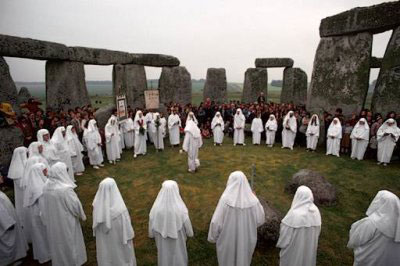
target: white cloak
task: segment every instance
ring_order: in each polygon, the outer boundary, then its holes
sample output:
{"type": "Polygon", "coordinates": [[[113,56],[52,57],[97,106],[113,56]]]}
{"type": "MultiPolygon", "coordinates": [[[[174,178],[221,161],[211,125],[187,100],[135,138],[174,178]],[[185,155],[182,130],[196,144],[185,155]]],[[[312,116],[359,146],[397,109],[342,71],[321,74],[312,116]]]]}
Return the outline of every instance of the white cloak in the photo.
{"type": "Polygon", "coordinates": [[[331,123],[328,129],[327,136],[327,150],[326,155],[333,155],[339,157],[340,147],[342,135],[342,129],[340,121],[338,118],[335,118],[331,123]],[[337,121],[336,125],[334,124],[335,119],[337,121]]]}
{"type": "Polygon", "coordinates": [[[178,115],[176,114],[171,114],[168,118],[168,125],[170,144],[173,145],[179,145],[180,143],[180,134],[179,129],[181,126],[181,121],[178,115]]]}
{"type": "Polygon", "coordinates": [[[102,164],[104,159],[103,160],[103,155],[101,145],[101,137],[99,133],[96,125],[96,121],[92,119],[93,120],[89,120],[88,129],[84,129],[83,140],[86,146],[88,153],[89,161],[91,165],[96,166],[102,164]]]}
{"type": "Polygon", "coordinates": [[[156,149],[164,149],[164,142],[163,138],[165,134],[164,129],[165,131],[165,125],[162,124],[162,121],[158,113],[155,113],[155,118],[152,123],[153,136],[154,136],[153,142],[156,149]],[[157,120],[159,124],[157,128],[156,124],[157,120]]]}
{"type": "Polygon", "coordinates": [[[270,115],[269,119],[268,120],[265,125],[266,139],[266,144],[269,145],[274,145],[275,141],[275,137],[277,129],[278,128],[276,119],[274,115],[270,115]],[[270,119],[273,118],[273,120],[270,119]]]}
{"type": "Polygon", "coordinates": [[[116,117],[112,115],[109,119],[105,127],[106,150],[106,152],[108,161],[115,161],[121,158],[122,146],[121,148],[120,139],[120,135],[118,127],[118,122],[116,117]]]}
{"type": "Polygon", "coordinates": [[[391,158],[395,147],[400,135],[400,130],[397,126],[396,120],[392,119],[388,119],[388,120],[384,122],[377,132],[378,150],[377,156],[378,162],[385,163],[390,163],[391,158]],[[395,124],[392,126],[388,126],[388,122],[391,122],[395,124]],[[385,133],[390,134],[392,134],[392,135],[384,135],[385,133]],[[393,135],[394,139],[392,136],[393,135]]]}
{"type": "Polygon", "coordinates": [[[51,137],[51,142],[54,146],[56,148],[56,152],[57,156],[59,159],[58,161],[65,163],[67,166],[68,173],[71,179],[71,180],[75,182],[73,167],[71,158],[71,154],[66,137],[67,136],[64,137],[62,132],[66,133],[66,129],[62,126],[63,127],[58,127],[53,134],[52,139],[51,137]]]}
{"type": "Polygon", "coordinates": [[[233,143],[236,144],[244,144],[244,135],[245,121],[245,117],[242,113],[241,109],[236,110],[239,111],[239,114],[235,113],[234,120],[234,136],[233,143]]]}
{"type": "Polygon", "coordinates": [[[352,149],[351,156],[349,156],[353,159],[363,160],[363,158],[369,143],[369,134],[370,130],[367,122],[365,118],[361,118],[354,127],[350,136],[352,143],[352,149]],[[364,121],[364,125],[360,125],[360,121],[364,121]]]}
{"type": "Polygon", "coordinates": [[[214,139],[214,143],[221,144],[222,144],[224,136],[224,122],[220,112],[217,112],[213,119],[211,123],[211,128],[213,132],[214,139]],[[219,116],[219,117],[217,116],[218,114],[219,116]]]}
{"type": "Polygon", "coordinates": [[[316,150],[316,149],[318,142],[320,131],[320,124],[318,116],[315,113],[311,118],[308,124],[308,126],[306,132],[307,149],[316,150]],[[314,123],[312,123],[313,117],[316,117],[316,122],[314,123]]]}
{"type": "Polygon", "coordinates": [[[122,126],[122,130],[124,138],[125,145],[127,149],[131,149],[134,145],[134,124],[132,119],[131,118],[127,118],[129,119],[125,120],[122,126]]]}
{"type": "Polygon", "coordinates": [[[290,111],[285,117],[283,122],[282,139],[282,147],[287,148],[293,149],[295,139],[297,130],[297,122],[295,117],[293,111],[290,111]],[[292,118],[289,114],[293,114],[292,118]]]}
{"type": "Polygon", "coordinates": [[[194,171],[200,166],[200,162],[198,158],[198,154],[199,150],[203,143],[201,135],[200,130],[197,126],[194,121],[190,120],[189,120],[186,125],[185,130],[185,136],[182,149],[188,154],[188,168],[190,171],[194,171]]]}
{"type": "Polygon", "coordinates": [[[252,136],[253,144],[260,144],[261,142],[261,134],[264,130],[261,118],[254,118],[251,125],[252,136]]]}
{"type": "Polygon", "coordinates": [[[138,115],[142,112],[138,110],[135,116],[134,123],[135,137],[134,154],[138,155],[139,154],[145,155],[147,151],[146,140],[147,125],[145,120],[143,116],[141,117],[138,115]],[[144,134],[140,134],[140,127],[139,120],[142,124],[142,126],[145,130],[144,134]]]}
{"type": "Polygon", "coordinates": [[[66,135],[71,155],[72,164],[74,173],[80,173],[84,172],[85,168],[84,164],[83,163],[83,157],[82,153],[84,149],[77,135],[77,134],[72,132],[72,124],[67,127],[66,135]]]}

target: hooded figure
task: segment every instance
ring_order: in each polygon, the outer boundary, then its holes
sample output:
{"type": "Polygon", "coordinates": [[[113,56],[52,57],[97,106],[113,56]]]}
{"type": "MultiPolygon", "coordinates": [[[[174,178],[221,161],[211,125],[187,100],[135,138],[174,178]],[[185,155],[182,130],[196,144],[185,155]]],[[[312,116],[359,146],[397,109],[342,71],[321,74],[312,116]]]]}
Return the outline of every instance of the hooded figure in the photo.
{"type": "Polygon", "coordinates": [[[212,243],[216,243],[218,262],[220,266],[250,266],[252,257],[257,241],[257,228],[265,223],[265,216],[263,208],[258,199],[253,192],[244,173],[240,171],[234,171],[229,177],[226,188],[221,197],[212,218],[209,229],[208,241],[212,243]]]}
{"type": "Polygon", "coordinates": [[[44,223],[46,227],[50,249],[52,265],[63,266],[76,265],[76,266],[84,264],[87,260],[85,244],[79,219],[87,220],[80,201],[77,195],[73,190],[76,186],[69,178],[65,164],[61,162],[55,164],[51,167],[48,180],[43,191],[43,208],[41,208],[44,223]]]}
{"type": "Polygon", "coordinates": [[[393,152],[400,135],[400,130],[397,126],[397,122],[393,119],[387,119],[378,130],[377,135],[378,147],[378,151],[377,155],[378,163],[379,164],[383,163],[385,165],[390,162],[393,152]]]}
{"type": "Polygon", "coordinates": [[[107,157],[110,163],[115,164],[117,160],[118,160],[122,157],[120,156],[122,152],[120,144],[120,138],[118,126],[118,121],[117,119],[113,114],[109,119],[105,127],[106,149],[106,151],[107,157]]]}
{"type": "Polygon", "coordinates": [[[216,112],[216,113],[211,123],[211,128],[213,132],[214,140],[214,145],[222,145],[223,140],[224,136],[224,122],[220,112],[216,112]]]}
{"type": "Polygon", "coordinates": [[[51,260],[50,250],[49,248],[46,228],[42,220],[40,207],[43,203],[43,191],[47,178],[46,176],[48,171],[47,166],[42,163],[35,163],[29,170],[25,188],[23,205],[24,209],[24,213],[25,225],[30,234],[33,250],[33,258],[41,263],[44,263],[51,260]]]}
{"type": "Polygon", "coordinates": [[[296,135],[297,129],[297,121],[293,111],[289,111],[287,115],[285,117],[283,122],[282,139],[282,148],[288,148],[292,150],[293,150],[294,143],[296,135]]]}
{"type": "Polygon", "coordinates": [[[164,131],[165,129],[161,122],[160,114],[158,113],[154,113],[154,118],[152,123],[153,137],[154,137],[153,141],[154,145],[157,150],[163,150],[164,148],[164,142],[163,137],[165,133],[164,131]]]}
{"type": "Polygon", "coordinates": [[[134,121],[135,137],[134,154],[134,158],[136,158],[139,154],[145,155],[147,151],[146,141],[146,137],[147,125],[144,117],[142,111],[138,110],[136,113],[134,121]]]}
{"type": "Polygon", "coordinates": [[[321,216],[319,210],[315,204],[312,192],[308,187],[304,186],[298,187],[293,199],[290,210],[288,212],[281,222],[280,231],[280,236],[277,245],[277,247],[281,249],[280,254],[280,266],[301,266],[305,265],[310,266],[315,266],[316,264],[318,241],[321,229],[321,216]]]}
{"type": "Polygon", "coordinates": [[[152,111],[148,111],[145,116],[144,119],[147,126],[147,132],[149,137],[149,141],[152,143],[154,143],[154,137],[155,139],[154,132],[155,132],[154,125],[154,118],[155,120],[154,113],[152,111]]]}
{"type": "Polygon", "coordinates": [[[369,143],[370,129],[368,124],[365,118],[361,118],[357,123],[353,129],[351,133],[350,137],[352,141],[352,147],[351,158],[354,159],[363,160],[363,158],[369,143]]]}
{"type": "Polygon", "coordinates": [[[329,127],[327,133],[327,150],[326,155],[333,155],[339,157],[341,138],[342,140],[342,129],[340,120],[338,118],[334,118],[329,127]]]}
{"type": "Polygon", "coordinates": [[[272,113],[269,117],[269,118],[265,125],[266,139],[266,144],[270,147],[272,147],[273,146],[275,142],[275,138],[276,132],[278,128],[277,122],[275,117],[272,113]]]}
{"type": "Polygon", "coordinates": [[[259,114],[257,117],[252,120],[252,122],[251,127],[253,144],[258,145],[260,145],[261,141],[261,134],[264,130],[263,124],[261,118],[259,114]]]}
{"type": "Polygon", "coordinates": [[[314,151],[315,151],[317,146],[320,132],[320,123],[318,115],[314,114],[311,118],[308,124],[306,132],[307,150],[314,151]]]}
{"type": "Polygon", "coordinates": [[[168,120],[168,126],[170,143],[172,146],[179,145],[180,143],[180,134],[179,129],[181,126],[181,120],[178,115],[178,114],[175,113],[175,110],[173,110],[173,112],[169,115],[168,120]]]}
{"type": "Polygon", "coordinates": [[[45,158],[50,166],[59,161],[61,160],[58,156],[57,149],[54,144],[50,141],[50,134],[48,130],[44,129],[40,129],[37,133],[37,139],[40,144],[42,144],[43,148],[43,152],[42,153],[45,158]]]}
{"type": "Polygon", "coordinates": [[[93,233],[96,238],[96,243],[97,263],[101,266],[113,266],[124,265],[136,266],[136,260],[133,245],[134,232],[128,210],[126,206],[114,179],[109,177],[101,181],[92,205],[93,205],[93,233]]]}
{"type": "Polygon", "coordinates": [[[25,147],[19,147],[14,150],[11,162],[8,173],[8,178],[12,179],[14,184],[14,190],[15,208],[16,212],[22,227],[23,223],[23,205],[24,191],[21,185],[21,181],[23,177],[27,161],[27,155],[28,149],[25,147]]]}
{"type": "Polygon", "coordinates": [[[188,120],[185,127],[184,132],[185,132],[185,136],[182,148],[188,155],[188,171],[190,172],[194,172],[200,166],[200,162],[198,158],[198,154],[199,150],[203,143],[201,134],[200,130],[196,124],[193,120],[188,120]]]}
{"type": "Polygon", "coordinates": [[[18,216],[15,210],[13,205],[7,196],[0,190],[0,265],[8,265],[26,256],[29,247],[25,238],[22,227],[19,220],[18,216]]]}
{"type": "Polygon", "coordinates": [[[177,266],[183,266],[188,265],[188,258],[186,246],[187,237],[193,237],[193,231],[187,208],[180,195],[178,185],[175,181],[169,180],[163,182],[162,187],[153,205],[149,215],[149,238],[155,238],[158,252],[158,266],[168,266],[172,265],[177,266]]]}
{"type": "Polygon", "coordinates": [[[66,138],[69,146],[69,149],[71,153],[71,159],[73,167],[73,170],[76,175],[81,175],[85,171],[85,167],[83,163],[83,157],[82,153],[84,149],[76,133],[75,129],[72,125],[68,125],[70,126],[67,126],[66,134],[66,138]]]}
{"type": "Polygon", "coordinates": [[[351,225],[350,238],[347,246],[354,250],[354,266],[371,266],[380,265],[384,266],[395,265],[399,265],[400,259],[400,200],[396,195],[386,190],[383,190],[378,192],[369,207],[366,213],[367,217],[360,220],[351,225]]]}
{"type": "Polygon", "coordinates": [[[101,138],[101,137],[98,130],[96,121],[94,119],[90,120],[88,124],[88,128],[84,130],[83,137],[83,142],[85,143],[88,153],[89,161],[92,166],[96,169],[99,169],[99,166],[105,166],[101,163],[103,163],[103,155],[101,145],[102,147],[101,138]]]}
{"type": "Polygon", "coordinates": [[[243,114],[241,109],[239,108],[238,108],[234,116],[234,136],[233,143],[235,147],[237,143],[238,144],[245,145],[244,140],[244,135],[245,121],[245,117],[243,114]]]}
{"type": "Polygon", "coordinates": [[[125,146],[127,149],[131,149],[134,145],[134,125],[133,121],[131,117],[128,117],[122,124],[122,129],[125,146]]]}
{"type": "Polygon", "coordinates": [[[74,174],[71,157],[71,153],[66,136],[66,131],[64,127],[58,127],[55,131],[51,139],[51,143],[55,146],[57,151],[57,155],[60,161],[66,164],[68,172],[70,176],[71,180],[75,182],[74,174]]]}

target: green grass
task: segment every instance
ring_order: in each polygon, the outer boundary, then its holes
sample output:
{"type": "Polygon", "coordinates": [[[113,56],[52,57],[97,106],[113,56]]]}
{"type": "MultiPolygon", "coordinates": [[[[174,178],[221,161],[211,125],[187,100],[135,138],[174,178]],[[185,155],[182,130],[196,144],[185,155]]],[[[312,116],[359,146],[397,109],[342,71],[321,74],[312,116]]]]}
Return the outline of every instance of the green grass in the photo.
{"type": "MultiPolygon", "coordinates": [[[[284,192],[284,187],[294,173],[303,168],[307,168],[320,172],[338,189],[338,204],[333,207],[321,207],[322,221],[322,231],[319,241],[317,265],[352,265],[353,260],[352,251],[346,248],[350,226],[354,222],[362,217],[378,190],[388,189],[400,196],[399,163],[386,168],[376,165],[375,161],[355,161],[346,156],[340,158],[324,156],[324,149],[314,153],[307,153],[301,148],[296,148],[292,151],[282,150],[279,146],[271,148],[249,145],[242,147],[233,147],[231,139],[226,138],[223,147],[213,147],[211,140],[207,140],[200,153],[201,166],[198,173],[192,174],[187,173],[187,158],[185,154],[179,154],[179,148],[168,148],[163,152],[156,153],[153,147],[148,147],[148,155],[133,160],[131,151],[125,151],[121,162],[115,166],[109,165],[100,170],[88,169],[83,176],[77,178],[78,189],[76,189],[88,219],[82,224],[88,256],[88,265],[96,265],[95,240],[92,235],[92,204],[99,182],[106,177],[114,177],[130,212],[136,237],[134,241],[136,256],[139,265],[155,265],[157,260],[155,242],[147,236],[149,212],[163,181],[169,179],[177,180],[182,196],[188,208],[195,235],[188,240],[189,265],[217,265],[215,246],[207,242],[208,226],[219,198],[224,189],[228,176],[233,171],[242,169],[249,178],[252,163],[256,164],[255,192],[272,203],[284,215],[290,207],[292,196],[284,192]]],[[[279,250],[273,246],[257,248],[253,257],[253,265],[278,265],[279,257],[279,250]]]]}

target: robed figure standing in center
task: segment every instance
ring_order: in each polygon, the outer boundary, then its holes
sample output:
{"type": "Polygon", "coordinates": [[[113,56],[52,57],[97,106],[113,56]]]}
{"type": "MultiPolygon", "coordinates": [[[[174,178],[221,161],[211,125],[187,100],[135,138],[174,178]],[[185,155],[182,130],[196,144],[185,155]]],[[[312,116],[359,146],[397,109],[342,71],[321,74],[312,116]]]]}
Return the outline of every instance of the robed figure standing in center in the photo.
{"type": "Polygon", "coordinates": [[[239,108],[238,108],[234,116],[234,135],[233,144],[235,147],[238,143],[240,145],[245,145],[244,140],[245,136],[244,135],[245,122],[246,122],[245,116],[243,114],[241,109],[239,108]]]}
{"type": "Polygon", "coordinates": [[[175,146],[180,144],[180,134],[179,130],[181,126],[181,120],[176,112],[176,111],[173,107],[172,109],[172,113],[169,115],[168,120],[168,124],[169,136],[170,144],[171,146],[175,146]]]}
{"type": "Polygon", "coordinates": [[[186,122],[185,131],[185,136],[182,148],[188,155],[188,172],[192,172],[196,171],[200,164],[198,157],[199,150],[203,143],[200,129],[199,129],[194,120],[189,120],[186,122]]]}
{"type": "Polygon", "coordinates": [[[288,148],[292,150],[294,145],[295,140],[297,131],[297,121],[293,111],[289,111],[287,115],[285,117],[283,122],[282,139],[282,148],[288,148]]]}

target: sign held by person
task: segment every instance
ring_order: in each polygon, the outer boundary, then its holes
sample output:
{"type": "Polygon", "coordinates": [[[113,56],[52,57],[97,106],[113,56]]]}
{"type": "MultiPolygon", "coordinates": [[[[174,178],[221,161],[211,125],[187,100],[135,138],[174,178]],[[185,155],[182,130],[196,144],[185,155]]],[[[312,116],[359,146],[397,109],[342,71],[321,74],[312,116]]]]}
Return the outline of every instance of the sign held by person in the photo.
{"type": "Polygon", "coordinates": [[[145,99],[146,109],[158,109],[159,107],[159,90],[155,89],[156,90],[145,90],[145,99]]]}
{"type": "Polygon", "coordinates": [[[127,119],[128,117],[127,107],[127,103],[126,96],[124,95],[120,95],[116,97],[117,114],[119,121],[120,122],[121,122],[127,119]]]}

